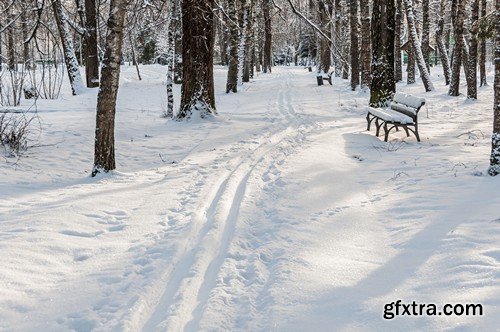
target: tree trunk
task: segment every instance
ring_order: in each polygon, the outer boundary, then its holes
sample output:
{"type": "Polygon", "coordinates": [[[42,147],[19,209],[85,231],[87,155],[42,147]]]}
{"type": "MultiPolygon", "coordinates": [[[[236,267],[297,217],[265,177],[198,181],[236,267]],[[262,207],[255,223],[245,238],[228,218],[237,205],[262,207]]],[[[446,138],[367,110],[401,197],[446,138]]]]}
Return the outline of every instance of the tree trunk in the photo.
{"type": "Polygon", "coordinates": [[[248,25],[246,31],[247,36],[246,37],[245,49],[244,64],[242,82],[249,82],[251,77],[253,76],[253,69],[252,60],[254,52],[253,51],[254,40],[253,23],[254,18],[253,14],[254,2],[253,0],[250,1],[250,6],[248,9],[248,25]]]}
{"type": "Polygon", "coordinates": [[[426,92],[435,90],[430,79],[430,76],[426,64],[424,60],[424,56],[421,49],[420,44],[417,33],[416,26],[413,9],[412,2],[411,0],[404,0],[406,9],[406,15],[407,17],[409,34],[410,38],[416,58],[416,60],[420,73],[421,78],[425,87],[426,92]]]}
{"type": "Polygon", "coordinates": [[[347,35],[349,27],[349,22],[348,18],[349,14],[349,10],[347,7],[348,2],[346,0],[345,5],[342,12],[342,35],[341,37],[344,42],[343,42],[341,55],[343,59],[342,64],[342,79],[349,79],[349,62],[350,44],[350,40],[347,35]]]}
{"type": "Polygon", "coordinates": [[[456,11],[455,13],[452,7],[452,16],[455,19],[452,19],[454,28],[455,46],[453,51],[452,68],[450,85],[448,94],[451,96],[459,96],[460,74],[460,70],[462,62],[462,56],[464,45],[464,21],[466,0],[453,0],[457,2],[456,3],[456,11]]]}
{"type": "Polygon", "coordinates": [[[175,30],[174,45],[175,54],[174,61],[174,84],[181,84],[183,80],[183,58],[182,60],[183,49],[182,42],[183,28],[181,12],[181,0],[173,0],[176,4],[176,9],[174,12],[174,18],[173,16],[175,30]]]}
{"type": "Polygon", "coordinates": [[[373,3],[371,36],[372,44],[372,62],[371,66],[372,78],[370,93],[370,105],[374,107],[385,106],[391,100],[396,90],[396,86],[394,76],[394,55],[395,23],[395,0],[374,0],[373,3]]]}
{"type": "Polygon", "coordinates": [[[72,90],[72,94],[76,95],[81,93],[83,89],[83,84],[80,73],[77,59],[75,55],[71,33],[70,34],[68,19],[65,13],[60,0],[52,0],[52,6],[55,18],[58,28],[61,40],[67,72],[72,90]]]}
{"type": "Polygon", "coordinates": [[[194,114],[196,117],[205,118],[216,113],[215,104],[213,72],[214,26],[214,16],[213,9],[215,5],[215,0],[182,0],[182,6],[183,28],[183,81],[181,103],[180,110],[176,117],[177,120],[190,119],[194,114]]]}
{"type": "Polygon", "coordinates": [[[86,83],[88,88],[99,87],[99,62],[98,51],[97,28],[97,19],[96,0],[85,0],[85,30],[86,62],[86,83]]]}
{"type": "MultiPolygon", "coordinates": [[[[333,30],[334,34],[332,41],[337,46],[339,51],[341,51],[343,43],[341,39],[342,29],[342,24],[341,20],[342,16],[342,9],[341,0],[334,0],[334,26],[333,30]]],[[[341,54],[335,54],[334,60],[335,70],[335,76],[340,77],[342,73],[342,62],[340,58],[341,54]]]]}
{"type": "Polygon", "coordinates": [[[396,82],[402,81],[402,69],[401,48],[401,39],[402,23],[403,15],[402,0],[396,0],[396,4],[395,27],[395,78],[396,82]]]}
{"type": "MultiPolygon", "coordinates": [[[[470,41],[468,61],[467,70],[467,99],[477,99],[477,60],[478,50],[477,29],[477,25],[476,28],[473,28],[470,33],[470,41]]],[[[472,5],[472,23],[476,22],[479,18],[479,0],[473,0],[472,5]]]]}
{"type": "MultiPolygon", "coordinates": [[[[489,84],[487,84],[486,75],[486,38],[481,38],[480,42],[479,51],[479,60],[480,82],[480,86],[484,86],[489,84]]],[[[486,16],[487,12],[486,5],[487,5],[487,1],[485,0],[481,0],[481,17],[482,17],[486,16]]]]}
{"type": "Polygon", "coordinates": [[[369,87],[371,80],[371,51],[370,28],[370,6],[368,0],[360,0],[361,18],[361,87],[369,87]]]}
{"type": "Polygon", "coordinates": [[[30,56],[30,47],[29,43],[25,42],[28,40],[29,36],[29,30],[27,22],[26,13],[26,11],[23,7],[21,14],[22,29],[23,47],[23,61],[26,69],[28,69],[28,70],[32,68],[32,60],[30,56]]]}
{"type": "Polygon", "coordinates": [[[243,84],[243,74],[245,62],[246,52],[246,47],[248,32],[249,11],[248,0],[241,0],[241,12],[240,29],[241,33],[240,34],[238,50],[238,74],[237,80],[239,85],[243,84]]]}
{"type": "MultiPolygon", "coordinates": [[[[329,41],[324,38],[320,38],[320,55],[318,71],[326,74],[330,71],[331,63],[331,50],[329,41]]],[[[321,29],[327,36],[330,35],[331,28],[329,24],[330,20],[332,7],[327,4],[323,1],[319,1],[317,6],[318,14],[318,19],[321,25],[321,29]]]]}
{"type": "Polygon", "coordinates": [[[116,105],[116,101],[119,85],[120,68],[122,52],[124,23],[125,19],[128,1],[126,0],[111,0],[110,5],[110,12],[107,24],[108,28],[108,34],[106,38],[106,46],[101,73],[101,79],[97,102],[96,128],[95,139],[94,164],[92,174],[93,177],[98,173],[103,172],[107,172],[116,168],[115,159],[114,136],[114,129],[116,105]]]}
{"type": "Polygon", "coordinates": [[[451,73],[450,72],[450,67],[449,58],[447,50],[444,39],[444,34],[446,6],[448,0],[440,0],[439,18],[437,26],[436,35],[437,45],[439,53],[445,79],[445,84],[449,86],[451,73]]]}
{"type": "Polygon", "coordinates": [[[358,37],[359,33],[358,28],[358,0],[350,0],[349,6],[350,12],[350,48],[351,70],[351,88],[354,92],[359,83],[359,46],[358,37]]]}
{"type": "Polygon", "coordinates": [[[235,93],[237,92],[238,71],[238,58],[239,54],[238,50],[239,32],[239,28],[237,24],[238,20],[237,21],[236,6],[235,1],[229,1],[228,4],[228,10],[227,8],[229,19],[229,34],[230,38],[229,45],[229,60],[228,73],[226,87],[226,93],[232,92],[235,93]]]}
{"type": "Polygon", "coordinates": [[[174,68],[174,62],[175,52],[174,48],[175,38],[174,21],[173,14],[176,10],[177,1],[172,3],[172,10],[169,16],[168,22],[167,43],[167,65],[166,82],[167,104],[167,108],[165,112],[165,117],[169,118],[173,118],[174,108],[173,84],[174,68]]]}
{"type": "Polygon", "coordinates": [[[494,91],[494,119],[493,124],[492,147],[490,159],[490,166],[488,173],[492,176],[500,174],[500,0],[496,0],[496,14],[495,27],[496,35],[494,40],[495,50],[495,68],[494,91]]]}
{"type": "Polygon", "coordinates": [[[422,16],[423,14],[422,23],[422,33],[421,48],[423,56],[428,72],[430,72],[429,57],[431,51],[430,47],[430,43],[429,12],[429,0],[422,0],[422,16]]]}
{"type": "Polygon", "coordinates": [[[264,38],[263,61],[263,73],[271,72],[271,68],[272,46],[272,18],[270,15],[270,0],[263,0],[263,5],[264,27],[264,38]]]}

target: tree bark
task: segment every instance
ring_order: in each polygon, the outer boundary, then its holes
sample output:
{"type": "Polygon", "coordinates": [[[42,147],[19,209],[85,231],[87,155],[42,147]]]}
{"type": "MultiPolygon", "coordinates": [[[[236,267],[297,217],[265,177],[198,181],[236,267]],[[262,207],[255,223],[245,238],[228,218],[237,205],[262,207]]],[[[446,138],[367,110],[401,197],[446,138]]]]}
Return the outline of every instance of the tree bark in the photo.
{"type": "Polygon", "coordinates": [[[182,6],[183,28],[183,83],[180,110],[176,117],[177,120],[190,119],[194,115],[201,118],[205,118],[216,113],[215,103],[213,73],[214,29],[214,16],[213,9],[215,5],[215,0],[182,0],[182,6]]]}
{"type": "MultiPolygon", "coordinates": [[[[467,99],[477,99],[477,64],[478,46],[477,31],[477,27],[470,30],[470,41],[468,61],[467,70],[467,99]]],[[[472,23],[476,22],[479,18],[479,0],[473,0],[472,5],[472,23]]]]}
{"type": "Polygon", "coordinates": [[[416,24],[414,16],[413,8],[411,0],[404,0],[406,9],[406,13],[410,38],[416,58],[416,60],[420,73],[421,78],[425,87],[426,92],[435,90],[430,79],[430,77],[419,42],[416,28],[416,24]]]}
{"type": "Polygon", "coordinates": [[[110,5],[110,12],[107,24],[108,28],[108,33],[106,39],[106,46],[101,73],[101,79],[97,102],[96,127],[95,138],[94,161],[92,176],[102,172],[107,172],[116,168],[115,159],[115,149],[114,134],[115,120],[116,102],[119,85],[120,68],[122,52],[124,24],[128,2],[127,0],[111,0],[110,5]]]}
{"type": "MultiPolygon", "coordinates": [[[[489,84],[487,84],[486,75],[486,38],[482,38],[480,41],[479,52],[479,62],[480,82],[480,86],[484,86],[489,84]]],[[[487,1],[485,0],[481,0],[481,17],[485,17],[487,15],[487,11],[486,7],[487,5],[487,1]]]]}
{"type": "Polygon", "coordinates": [[[172,4],[172,9],[168,19],[167,45],[167,65],[166,82],[167,104],[167,108],[165,112],[165,117],[169,118],[173,118],[174,108],[173,83],[174,72],[175,42],[175,38],[174,17],[173,13],[175,13],[176,9],[177,2],[175,0],[172,4]]]}
{"type": "Polygon", "coordinates": [[[251,77],[253,76],[253,69],[252,60],[254,52],[253,53],[254,39],[253,25],[254,15],[253,17],[254,0],[250,0],[250,4],[248,10],[248,20],[246,32],[245,54],[244,59],[244,64],[242,82],[249,82],[251,77]]]}
{"type": "Polygon", "coordinates": [[[466,0],[454,0],[456,3],[456,11],[452,8],[452,20],[454,28],[455,46],[453,51],[452,68],[450,85],[448,94],[451,96],[459,96],[460,74],[460,70],[462,62],[463,51],[464,45],[464,21],[466,0]]]}
{"type": "Polygon", "coordinates": [[[426,67],[428,72],[430,72],[429,57],[431,51],[430,47],[430,43],[429,12],[429,0],[422,0],[422,16],[423,14],[422,23],[422,33],[421,48],[426,67]]]}
{"type": "Polygon", "coordinates": [[[73,95],[76,95],[81,93],[83,89],[83,85],[77,59],[74,50],[72,37],[69,28],[68,18],[65,13],[60,0],[52,0],[52,7],[59,32],[63,49],[65,63],[73,95]]]}
{"type": "Polygon", "coordinates": [[[394,55],[395,23],[395,0],[374,0],[373,3],[371,36],[372,44],[372,62],[371,66],[372,78],[370,93],[370,106],[377,107],[385,106],[392,98],[396,90],[396,86],[394,76],[394,55]]]}
{"type": "Polygon", "coordinates": [[[98,51],[97,28],[97,19],[96,0],[85,0],[85,36],[84,34],[86,50],[86,83],[88,88],[99,87],[99,62],[98,51]]]}
{"type": "Polygon", "coordinates": [[[395,78],[396,82],[402,81],[402,69],[401,48],[401,39],[402,23],[403,15],[402,0],[396,0],[396,4],[395,27],[395,78]]]}
{"type": "Polygon", "coordinates": [[[272,19],[270,15],[270,0],[263,0],[263,6],[264,28],[264,38],[263,61],[263,73],[271,72],[272,42],[272,19]]]}
{"type": "Polygon", "coordinates": [[[226,93],[232,92],[235,93],[237,92],[238,71],[238,58],[239,54],[238,49],[239,43],[239,28],[237,24],[238,20],[237,21],[236,6],[235,1],[229,1],[227,10],[229,19],[228,26],[229,24],[229,35],[230,39],[229,44],[229,62],[227,79],[226,88],[226,93]]]}
{"type": "Polygon", "coordinates": [[[451,75],[450,70],[450,65],[449,58],[446,46],[444,39],[444,34],[446,5],[449,0],[440,0],[439,18],[437,26],[436,35],[437,45],[439,53],[445,79],[445,84],[448,85],[450,84],[450,79],[451,75]]]}
{"type": "Polygon", "coordinates": [[[370,9],[369,0],[360,0],[361,18],[361,87],[369,87],[371,80],[371,51],[370,28],[370,9]]]}
{"type": "Polygon", "coordinates": [[[496,35],[494,40],[495,50],[495,68],[494,91],[494,108],[493,106],[494,114],[493,126],[492,147],[490,158],[490,166],[488,173],[492,176],[500,175],[500,0],[496,0],[495,8],[496,10],[496,18],[495,29],[496,35]]]}
{"type": "MultiPolygon", "coordinates": [[[[329,36],[330,36],[331,32],[330,24],[331,10],[333,9],[329,4],[324,1],[319,1],[317,6],[318,12],[318,19],[320,23],[322,32],[329,36]]],[[[327,73],[330,71],[331,63],[331,52],[330,43],[324,38],[320,38],[320,66],[318,67],[318,71],[323,73],[327,73]]]]}
{"type": "Polygon", "coordinates": [[[359,33],[358,28],[358,0],[349,0],[350,18],[350,48],[351,70],[351,88],[354,92],[359,83],[359,74],[360,76],[359,67],[359,44],[358,37],[359,33]]]}

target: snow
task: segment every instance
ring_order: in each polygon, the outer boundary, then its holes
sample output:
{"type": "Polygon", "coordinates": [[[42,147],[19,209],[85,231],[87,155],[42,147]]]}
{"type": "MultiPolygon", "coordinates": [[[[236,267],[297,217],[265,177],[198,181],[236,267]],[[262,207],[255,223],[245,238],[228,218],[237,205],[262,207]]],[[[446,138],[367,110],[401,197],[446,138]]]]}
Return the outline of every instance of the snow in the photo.
{"type": "MultiPolygon", "coordinates": [[[[426,104],[419,114],[421,144],[397,131],[386,144],[366,129],[365,110],[370,93],[350,90],[349,81],[333,77],[333,86],[316,86],[315,73],[299,67],[275,67],[272,74],[260,74],[237,94],[225,94],[226,68],[215,67],[218,116],[203,121],[175,122],[161,117],[166,100],[164,82],[165,66],[140,66],[143,81],[138,81],[134,67],[122,67],[116,122],[117,171],[91,179],[97,88],[74,97],[65,81],[61,100],[38,100],[36,106],[41,131],[35,143],[20,159],[6,157],[0,165],[0,330],[19,331],[139,331],[244,330],[248,331],[433,330],[451,329],[492,331],[498,328],[500,313],[500,214],[499,177],[485,176],[491,147],[492,87],[480,87],[477,102],[447,95],[441,68],[432,68],[435,91],[423,93],[420,84],[398,83],[397,91],[425,98],[426,104]],[[483,303],[484,316],[402,316],[389,320],[382,319],[384,304],[400,300],[404,302],[435,303],[439,308],[446,303],[483,303]]],[[[179,100],[180,86],[174,86],[175,102],[179,100]]],[[[23,99],[23,108],[32,105],[23,99]]]]}
{"type": "Polygon", "coordinates": [[[412,118],[406,115],[396,111],[389,109],[375,108],[367,106],[366,108],[367,112],[372,114],[384,120],[393,122],[397,122],[403,124],[410,124],[414,122],[412,118]]]}

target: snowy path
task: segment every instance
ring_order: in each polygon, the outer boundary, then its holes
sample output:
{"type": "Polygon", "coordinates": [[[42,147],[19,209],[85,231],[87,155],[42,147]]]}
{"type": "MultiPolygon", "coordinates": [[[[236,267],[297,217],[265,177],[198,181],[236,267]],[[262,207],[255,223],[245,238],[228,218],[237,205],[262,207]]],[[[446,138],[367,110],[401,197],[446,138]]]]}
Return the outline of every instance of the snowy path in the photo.
{"type": "MultiPolygon", "coordinates": [[[[481,121],[474,105],[457,105],[463,114],[455,118],[447,100],[440,100],[439,91],[428,96],[429,118],[422,117],[423,144],[398,139],[386,144],[365,131],[363,106],[368,96],[362,92],[349,92],[347,82],[336,79],[334,87],[316,87],[313,75],[300,68],[276,68],[273,74],[260,76],[236,95],[218,94],[220,120],[189,124],[165,123],[158,115],[156,95],[162,94],[157,66],[143,69],[144,82],[133,81],[134,70],[125,71],[117,120],[118,156],[126,172],[101,178],[97,183],[86,177],[82,179],[60,166],[57,159],[71,158],[78,168],[88,167],[88,150],[75,148],[91,144],[91,125],[76,129],[90,115],[84,110],[58,124],[60,111],[41,104],[43,120],[57,123],[46,132],[63,136],[68,147],[60,154],[57,145],[50,153],[56,160],[36,156],[20,165],[25,170],[42,168],[30,181],[9,168],[0,169],[13,180],[11,193],[0,192],[0,247],[5,257],[0,268],[0,330],[87,331],[91,330],[172,331],[224,330],[269,331],[408,329],[440,329],[454,326],[487,330],[498,323],[500,291],[499,209],[500,197],[492,195],[499,181],[471,174],[488,147],[487,140],[458,136],[467,130],[487,130],[489,123],[481,121]],[[389,322],[382,319],[383,305],[399,299],[424,303],[483,303],[488,309],[483,317],[401,317],[389,322]],[[448,124],[443,128],[431,128],[435,120],[448,124]],[[58,183],[60,174],[74,180],[58,183]],[[145,90],[150,98],[135,98],[145,90]],[[67,127],[83,135],[68,135],[67,127]]],[[[90,93],[74,103],[88,104],[93,97],[90,93]]],[[[218,84],[222,84],[225,71],[218,68],[218,84]]]]}

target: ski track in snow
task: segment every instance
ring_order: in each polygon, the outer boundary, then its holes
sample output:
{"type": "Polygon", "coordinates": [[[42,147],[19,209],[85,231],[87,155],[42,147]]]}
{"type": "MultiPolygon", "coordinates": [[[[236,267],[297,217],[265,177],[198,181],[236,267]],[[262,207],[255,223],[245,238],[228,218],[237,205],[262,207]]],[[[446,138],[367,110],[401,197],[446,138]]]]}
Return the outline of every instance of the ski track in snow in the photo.
{"type": "MultiPolygon", "coordinates": [[[[382,305],[398,299],[431,303],[483,302],[489,307],[486,317],[467,317],[398,319],[400,329],[490,328],[496,326],[499,307],[498,271],[500,267],[498,198],[492,195],[495,182],[469,174],[477,167],[477,146],[487,146],[471,128],[482,128],[474,107],[465,105],[467,119],[453,112],[462,106],[454,99],[439,100],[439,91],[426,95],[429,118],[420,113],[423,142],[397,138],[386,144],[365,131],[363,104],[368,96],[364,91],[350,92],[347,82],[334,78],[334,87],[316,87],[313,74],[298,68],[276,68],[272,74],[262,75],[235,95],[219,94],[221,120],[198,124],[156,124],[158,113],[143,111],[149,127],[144,129],[130,125],[131,111],[144,110],[156,105],[154,88],[163,78],[156,67],[145,67],[142,73],[149,98],[142,98],[138,107],[131,91],[138,90],[134,68],[126,68],[122,81],[123,114],[117,118],[133,128],[117,134],[118,159],[127,160],[133,172],[104,176],[96,181],[87,178],[46,185],[44,171],[35,175],[41,177],[39,190],[31,192],[28,179],[9,195],[0,192],[0,247],[6,258],[0,272],[0,330],[83,331],[99,330],[156,331],[240,330],[251,331],[357,330],[394,329],[394,322],[381,320],[382,305]],[[157,159],[159,145],[164,145],[165,136],[172,151],[157,159]],[[173,128],[167,136],[159,134],[173,128]],[[457,154],[445,153],[454,148],[457,154]]],[[[74,148],[70,158],[87,161],[83,153],[74,148]]],[[[82,146],[89,144],[83,135],[69,135],[82,146]]],[[[70,120],[64,130],[55,127],[50,133],[66,136],[70,120]]],[[[409,93],[420,94],[418,87],[408,87],[409,93]]],[[[35,168],[28,161],[23,170],[35,168]]]]}

